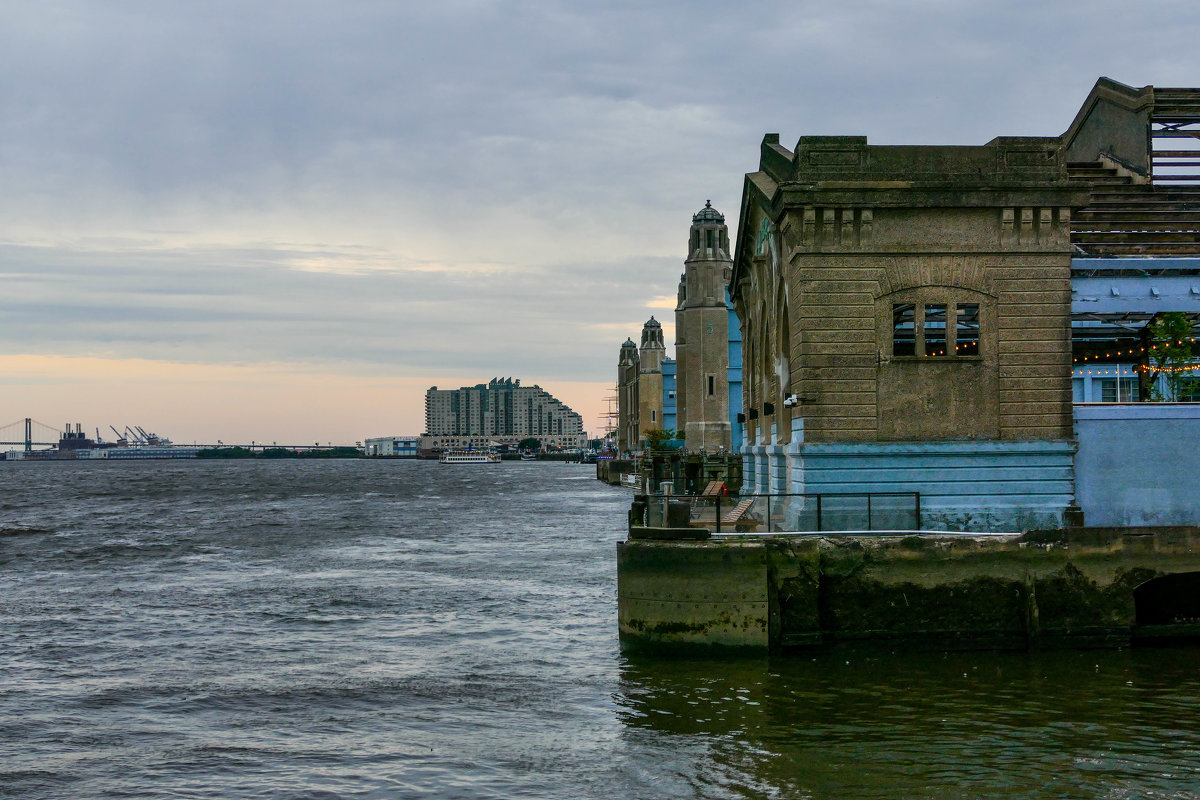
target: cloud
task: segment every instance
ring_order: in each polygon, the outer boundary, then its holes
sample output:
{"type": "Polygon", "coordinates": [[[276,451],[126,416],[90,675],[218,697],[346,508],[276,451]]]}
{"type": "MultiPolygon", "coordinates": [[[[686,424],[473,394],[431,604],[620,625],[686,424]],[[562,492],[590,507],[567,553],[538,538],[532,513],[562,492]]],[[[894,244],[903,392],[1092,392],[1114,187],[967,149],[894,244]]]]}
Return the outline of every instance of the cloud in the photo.
{"type": "Polygon", "coordinates": [[[1111,0],[1076,4],[952,2],[768,2],[737,6],[706,0],[649,4],[624,0],[597,5],[487,0],[402,5],[386,0],[217,0],[196,4],[125,0],[16,4],[0,30],[0,298],[0,353],[155,360],[203,365],[281,363],[355,377],[548,376],[580,385],[610,382],[621,341],[637,334],[650,309],[669,317],[692,213],[710,198],[735,226],[743,174],[756,169],[762,133],[779,132],[787,145],[803,134],[860,134],[878,143],[982,143],[997,135],[1061,133],[1099,74],[1134,84],[1189,85],[1197,73],[1194,12],[1181,2],[1147,2],[1134,14],[1111,0]]]}

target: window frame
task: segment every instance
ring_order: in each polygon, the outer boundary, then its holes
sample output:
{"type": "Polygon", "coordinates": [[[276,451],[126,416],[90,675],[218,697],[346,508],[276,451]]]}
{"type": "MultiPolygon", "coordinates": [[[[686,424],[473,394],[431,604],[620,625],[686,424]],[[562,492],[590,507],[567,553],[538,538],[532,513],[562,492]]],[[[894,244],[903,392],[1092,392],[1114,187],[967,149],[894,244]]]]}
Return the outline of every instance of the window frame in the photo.
{"type": "Polygon", "coordinates": [[[880,298],[887,303],[882,315],[886,318],[884,332],[887,337],[886,347],[887,359],[895,361],[911,361],[948,363],[957,362],[973,363],[983,360],[988,341],[985,324],[990,298],[969,290],[929,291],[909,290],[895,293],[888,298],[880,298]],[[961,324],[960,309],[975,307],[974,352],[960,355],[957,351],[959,329],[961,324]],[[927,353],[926,314],[930,307],[944,309],[939,322],[941,327],[934,328],[940,335],[935,341],[942,352],[931,354],[927,353]],[[902,325],[912,324],[905,339],[898,338],[897,333],[903,330],[902,325]],[[897,352],[897,343],[909,346],[913,352],[897,352]],[[911,322],[901,314],[905,311],[911,314],[911,322]]]}

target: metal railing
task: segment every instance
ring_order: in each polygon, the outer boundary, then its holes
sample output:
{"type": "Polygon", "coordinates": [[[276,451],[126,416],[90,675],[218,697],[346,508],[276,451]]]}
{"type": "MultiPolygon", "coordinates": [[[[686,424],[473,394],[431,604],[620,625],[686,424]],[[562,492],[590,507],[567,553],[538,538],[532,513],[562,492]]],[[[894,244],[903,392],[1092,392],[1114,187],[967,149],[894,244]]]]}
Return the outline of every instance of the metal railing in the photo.
{"type": "MultiPolygon", "coordinates": [[[[729,495],[661,496],[663,500],[686,501],[692,506],[688,525],[698,527],[713,527],[715,532],[732,531],[744,532],[762,530],[769,532],[782,530],[826,532],[831,531],[915,530],[921,529],[921,500],[919,492],[863,492],[859,493],[786,493],[734,496],[729,495]]],[[[657,501],[660,496],[654,496],[649,502],[657,501]]]]}

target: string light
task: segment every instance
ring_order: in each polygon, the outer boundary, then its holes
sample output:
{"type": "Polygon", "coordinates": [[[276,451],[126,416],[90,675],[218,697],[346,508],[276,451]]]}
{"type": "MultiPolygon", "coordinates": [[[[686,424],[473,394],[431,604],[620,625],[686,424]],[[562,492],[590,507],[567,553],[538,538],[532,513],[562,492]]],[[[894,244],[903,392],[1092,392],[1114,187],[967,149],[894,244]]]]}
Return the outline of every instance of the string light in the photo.
{"type": "MultiPolygon", "coordinates": [[[[1145,347],[1131,348],[1125,350],[1119,350],[1111,353],[1107,353],[1100,355],[1092,355],[1074,359],[1074,363],[1081,363],[1091,360],[1096,361],[1096,360],[1112,358],[1116,356],[1141,354],[1147,352],[1145,347]]],[[[1160,343],[1151,348],[1163,346],[1181,345],[1187,343],[1193,343],[1197,340],[1193,337],[1186,340],[1182,339],[1172,342],[1160,343]]]]}
{"type": "Polygon", "coordinates": [[[1200,364],[1193,364],[1174,368],[1159,367],[1151,365],[1134,365],[1135,370],[1150,372],[1171,373],[1177,373],[1188,372],[1200,368],[1200,364]]]}

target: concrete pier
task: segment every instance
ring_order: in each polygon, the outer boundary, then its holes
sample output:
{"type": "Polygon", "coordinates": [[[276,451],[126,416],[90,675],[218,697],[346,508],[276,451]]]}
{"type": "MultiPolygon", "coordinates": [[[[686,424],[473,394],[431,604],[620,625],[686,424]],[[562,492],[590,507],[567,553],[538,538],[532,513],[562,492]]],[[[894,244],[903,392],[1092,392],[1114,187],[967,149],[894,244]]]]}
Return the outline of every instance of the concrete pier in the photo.
{"type": "Polygon", "coordinates": [[[1200,636],[1200,527],[1166,528],[1073,528],[1008,535],[925,533],[748,536],[708,537],[706,532],[634,531],[637,537],[618,544],[618,615],[622,646],[628,649],[678,650],[714,646],[769,650],[869,640],[930,647],[995,649],[1049,646],[1123,646],[1137,641],[1200,636]],[[697,538],[666,539],[671,534],[697,538]]]}

